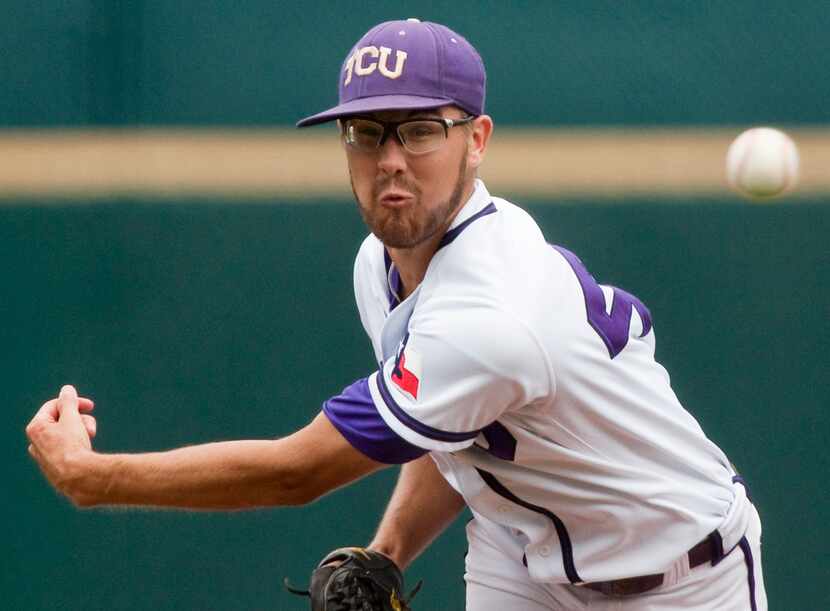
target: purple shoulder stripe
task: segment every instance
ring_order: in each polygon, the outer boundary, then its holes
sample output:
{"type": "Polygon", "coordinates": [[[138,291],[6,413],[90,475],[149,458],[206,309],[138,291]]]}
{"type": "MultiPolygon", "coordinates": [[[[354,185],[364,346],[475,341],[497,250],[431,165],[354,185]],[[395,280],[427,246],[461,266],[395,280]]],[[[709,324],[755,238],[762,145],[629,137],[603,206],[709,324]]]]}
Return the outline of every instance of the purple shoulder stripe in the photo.
{"type": "Polygon", "coordinates": [[[388,426],[378,412],[371,397],[367,378],[363,378],[344,389],[340,394],[327,400],[323,405],[323,411],[331,422],[353,447],[373,460],[388,464],[402,464],[413,460],[425,454],[427,450],[415,446],[399,436],[388,426]]]}
{"type": "Polygon", "coordinates": [[[383,399],[388,408],[399,421],[410,429],[425,437],[439,441],[450,442],[457,442],[475,439],[481,431],[477,430],[468,432],[455,432],[445,431],[431,427],[419,421],[411,416],[397,404],[387,387],[382,368],[378,371],[377,380],[378,388],[383,399]]]}
{"type": "Polygon", "coordinates": [[[490,202],[487,206],[454,228],[446,232],[439,244],[437,250],[439,250],[452,242],[472,223],[478,219],[498,211],[494,203],[490,202]]]}

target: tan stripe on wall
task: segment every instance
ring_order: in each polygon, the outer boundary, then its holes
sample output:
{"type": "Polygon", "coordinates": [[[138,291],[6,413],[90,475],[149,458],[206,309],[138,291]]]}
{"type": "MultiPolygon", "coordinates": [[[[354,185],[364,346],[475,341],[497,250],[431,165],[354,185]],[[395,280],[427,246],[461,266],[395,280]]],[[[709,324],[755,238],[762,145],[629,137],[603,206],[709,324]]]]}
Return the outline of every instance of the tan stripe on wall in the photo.
{"type": "MultiPolygon", "coordinates": [[[[32,197],[99,197],[116,195],[237,197],[250,198],[291,197],[346,197],[350,194],[343,156],[334,128],[327,127],[304,131],[281,129],[234,130],[187,129],[73,130],[0,130],[0,194],[3,198],[32,197]]],[[[721,195],[727,193],[724,168],[725,151],[738,129],[497,129],[481,173],[493,192],[519,196],[721,195]]],[[[801,152],[801,182],[796,195],[830,194],[830,127],[789,129],[801,152]]]]}

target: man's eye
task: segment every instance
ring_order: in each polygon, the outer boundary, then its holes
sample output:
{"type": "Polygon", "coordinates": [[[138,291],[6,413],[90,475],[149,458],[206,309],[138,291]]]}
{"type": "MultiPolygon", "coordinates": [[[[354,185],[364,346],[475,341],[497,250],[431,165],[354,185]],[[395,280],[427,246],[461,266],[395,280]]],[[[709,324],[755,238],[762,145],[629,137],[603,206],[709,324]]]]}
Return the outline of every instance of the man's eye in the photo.
{"type": "Polygon", "coordinates": [[[436,131],[434,127],[430,124],[418,124],[414,125],[410,125],[407,130],[407,137],[413,139],[424,139],[435,135],[436,131]]]}
{"type": "Polygon", "coordinates": [[[359,127],[357,130],[358,136],[362,138],[372,139],[373,138],[379,138],[382,132],[378,128],[367,126],[363,127],[359,127]]]}

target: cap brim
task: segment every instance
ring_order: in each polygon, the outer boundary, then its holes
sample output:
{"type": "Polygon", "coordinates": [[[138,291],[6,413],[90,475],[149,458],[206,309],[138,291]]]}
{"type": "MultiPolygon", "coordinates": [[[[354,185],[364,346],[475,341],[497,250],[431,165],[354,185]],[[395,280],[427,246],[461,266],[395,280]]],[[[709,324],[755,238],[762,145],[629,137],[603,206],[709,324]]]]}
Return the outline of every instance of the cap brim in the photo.
{"type": "Polygon", "coordinates": [[[388,110],[430,109],[456,103],[452,100],[447,98],[434,98],[406,95],[384,95],[357,99],[337,106],[322,112],[305,118],[296,123],[296,127],[305,127],[331,121],[346,116],[388,110]]]}

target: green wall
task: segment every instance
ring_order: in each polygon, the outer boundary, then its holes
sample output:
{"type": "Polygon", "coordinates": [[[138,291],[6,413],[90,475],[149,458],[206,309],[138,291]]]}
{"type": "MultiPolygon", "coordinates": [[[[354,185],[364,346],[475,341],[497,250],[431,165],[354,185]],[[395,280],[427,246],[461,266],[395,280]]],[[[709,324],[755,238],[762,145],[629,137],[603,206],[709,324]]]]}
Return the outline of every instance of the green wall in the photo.
{"type": "MultiPolygon", "coordinates": [[[[209,440],[285,435],[315,416],[323,400],[374,367],[353,303],[350,265],[365,230],[351,205],[333,202],[298,204],[153,203],[127,200],[93,205],[40,202],[0,206],[0,271],[3,284],[0,379],[9,416],[0,436],[4,489],[1,517],[4,527],[0,591],[7,609],[245,610],[302,609],[305,604],[280,591],[283,575],[304,584],[306,570],[331,547],[365,542],[371,535],[395,476],[391,469],[307,507],[228,514],[103,510],[79,511],[53,493],[27,455],[23,428],[37,407],[68,382],[96,400],[99,431],[96,445],[101,451],[154,450],[209,440]]],[[[599,280],[623,286],[644,299],[654,315],[658,357],[668,368],[680,398],[747,476],[765,524],[765,571],[772,609],[815,609],[828,607],[827,523],[828,333],[830,270],[827,242],[830,208],[819,201],[761,207],[731,202],[642,202],[596,205],[584,202],[528,203],[550,239],[577,252],[599,280]]],[[[462,609],[463,533],[458,523],[409,572],[410,579],[425,578],[418,609],[462,609]]]]}
{"type": "MultiPolygon", "coordinates": [[[[391,469],[305,508],[226,514],[110,510],[78,511],[52,492],[27,456],[23,428],[37,407],[67,382],[96,399],[102,451],[154,450],[210,440],[286,435],[313,417],[323,400],[374,367],[353,303],[350,265],[365,230],[351,205],[336,202],[255,204],[235,202],[17,202],[6,199],[0,207],[1,383],[11,415],[0,431],[0,468],[5,476],[0,604],[4,609],[252,610],[305,608],[280,590],[283,575],[304,584],[307,569],[332,546],[369,540],[396,474],[391,469]]],[[[482,53],[489,75],[488,109],[499,124],[591,125],[826,124],[830,120],[827,45],[830,17],[827,0],[703,2],[648,0],[640,2],[456,1],[390,2],[368,11],[366,2],[342,2],[90,0],[43,2],[0,0],[4,18],[0,24],[0,127],[285,125],[335,102],[338,64],[359,35],[379,20],[415,16],[444,22],[470,38],[482,53]]],[[[678,395],[747,476],[764,520],[766,575],[772,608],[829,608],[827,457],[830,266],[827,243],[830,208],[821,200],[758,207],[731,201],[655,201],[597,204],[576,201],[526,202],[552,240],[577,252],[599,280],[628,288],[649,304],[655,320],[658,357],[667,365],[678,395]]],[[[410,571],[411,579],[426,578],[418,609],[462,608],[463,531],[458,523],[410,571]]]]}
{"type": "Polygon", "coordinates": [[[489,74],[488,110],[503,124],[687,124],[826,123],[829,119],[830,80],[826,70],[830,16],[827,0],[700,2],[665,0],[571,2],[470,0],[427,0],[416,5],[396,0],[367,9],[366,1],[312,2],[204,0],[198,3],[164,0],[64,0],[49,2],[2,0],[4,18],[0,24],[0,126],[173,125],[249,125],[290,124],[335,102],[339,64],[359,36],[378,21],[414,16],[445,22],[473,41],[484,58],[489,74]]]}

